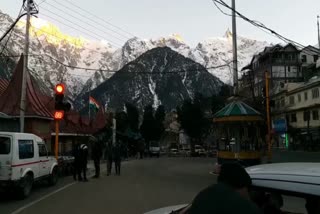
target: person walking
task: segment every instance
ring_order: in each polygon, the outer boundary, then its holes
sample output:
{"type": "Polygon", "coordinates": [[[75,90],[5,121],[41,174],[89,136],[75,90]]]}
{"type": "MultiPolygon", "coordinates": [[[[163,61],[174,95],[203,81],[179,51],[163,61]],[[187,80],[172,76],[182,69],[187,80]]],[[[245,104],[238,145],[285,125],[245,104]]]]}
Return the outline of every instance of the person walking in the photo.
{"type": "Polygon", "coordinates": [[[95,172],[95,176],[94,174],[93,178],[99,178],[100,176],[100,162],[102,155],[102,150],[101,143],[95,137],[91,137],[90,140],[90,144],[91,142],[93,146],[92,149],[92,158],[94,162],[95,172]]]}
{"type": "Polygon", "coordinates": [[[87,165],[88,153],[88,149],[87,145],[83,143],[83,144],[80,145],[80,150],[79,154],[80,153],[79,157],[80,161],[79,160],[80,166],[80,177],[79,179],[81,182],[82,178],[82,173],[83,175],[83,181],[87,182],[88,180],[86,175],[87,165]]]}
{"type": "Polygon", "coordinates": [[[78,142],[75,142],[74,146],[73,144],[72,154],[74,158],[73,165],[72,165],[73,167],[73,171],[72,169],[73,174],[73,178],[76,182],[77,178],[79,181],[81,177],[80,170],[80,146],[78,142]]]}
{"type": "Polygon", "coordinates": [[[121,141],[118,141],[114,147],[113,148],[113,158],[115,163],[115,167],[116,175],[120,175],[121,165],[121,141]]]}
{"type": "Polygon", "coordinates": [[[110,140],[107,144],[105,153],[105,157],[107,161],[107,175],[108,177],[111,173],[112,167],[113,157],[113,153],[112,149],[113,151],[112,143],[110,140]]]}

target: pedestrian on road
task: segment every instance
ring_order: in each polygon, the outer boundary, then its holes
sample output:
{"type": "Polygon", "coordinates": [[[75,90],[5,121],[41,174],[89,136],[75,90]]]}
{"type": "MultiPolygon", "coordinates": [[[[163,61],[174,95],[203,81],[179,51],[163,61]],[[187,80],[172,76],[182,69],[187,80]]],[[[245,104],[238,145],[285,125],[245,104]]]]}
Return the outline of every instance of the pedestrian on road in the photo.
{"type": "Polygon", "coordinates": [[[115,167],[116,175],[120,175],[121,163],[121,141],[118,141],[113,148],[113,156],[115,164],[115,167]]]}
{"type": "Polygon", "coordinates": [[[102,151],[101,142],[98,141],[95,137],[91,137],[90,140],[90,144],[91,142],[93,146],[92,149],[92,158],[94,162],[95,172],[94,178],[99,178],[100,174],[100,162],[102,155],[102,151]]]}
{"type": "Polygon", "coordinates": [[[208,187],[200,192],[195,198],[192,203],[189,213],[192,214],[199,214],[197,213],[206,214],[216,213],[231,214],[245,213],[248,214],[260,214],[262,213],[254,203],[250,201],[249,196],[248,189],[251,184],[251,179],[250,177],[243,167],[238,164],[234,163],[228,164],[223,164],[218,178],[218,183],[214,185],[208,187]]]}
{"type": "Polygon", "coordinates": [[[76,182],[77,179],[77,175],[78,177],[79,181],[81,177],[80,170],[80,144],[77,142],[75,142],[74,146],[73,144],[72,154],[74,158],[73,164],[73,168],[72,173],[73,171],[73,177],[76,182]]]}
{"type": "Polygon", "coordinates": [[[87,166],[88,153],[88,149],[87,145],[83,143],[83,144],[80,145],[80,156],[79,154],[80,158],[80,176],[79,180],[82,181],[82,175],[81,175],[83,172],[83,181],[87,182],[88,181],[87,178],[86,174],[87,166]]]}
{"type": "Polygon", "coordinates": [[[112,152],[113,153],[112,143],[110,140],[107,144],[106,148],[105,155],[107,162],[107,175],[108,177],[111,173],[112,167],[113,156],[112,152]]]}

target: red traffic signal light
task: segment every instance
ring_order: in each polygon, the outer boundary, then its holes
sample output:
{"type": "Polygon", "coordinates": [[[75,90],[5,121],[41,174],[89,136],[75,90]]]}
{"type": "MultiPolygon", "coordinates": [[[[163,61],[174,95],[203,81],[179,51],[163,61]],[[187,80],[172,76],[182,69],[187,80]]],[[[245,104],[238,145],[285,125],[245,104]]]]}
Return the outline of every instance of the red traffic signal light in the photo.
{"type": "Polygon", "coordinates": [[[64,94],[64,92],[65,88],[63,84],[59,83],[61,84],[57,84],[55,88],[56,95],[57,94],[64,94]]]}
{"type": "Polygon", "coordinates": [[[57,120],[62,120],[64,116],[64,111],[55,111],[54,114],[54,119],[57,120]]]}

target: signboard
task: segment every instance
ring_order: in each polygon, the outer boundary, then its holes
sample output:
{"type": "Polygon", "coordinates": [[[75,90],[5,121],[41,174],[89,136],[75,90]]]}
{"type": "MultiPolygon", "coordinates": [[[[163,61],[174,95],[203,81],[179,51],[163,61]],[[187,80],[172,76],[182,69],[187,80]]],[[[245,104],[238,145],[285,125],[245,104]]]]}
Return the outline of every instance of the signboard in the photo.
{"type": "Polygon", "coordinates": [[[283,133],[287,132],[287,124],[286,119],[283,118],[279,119],[273,120],[273,128],[276,133],[283,133]]]}

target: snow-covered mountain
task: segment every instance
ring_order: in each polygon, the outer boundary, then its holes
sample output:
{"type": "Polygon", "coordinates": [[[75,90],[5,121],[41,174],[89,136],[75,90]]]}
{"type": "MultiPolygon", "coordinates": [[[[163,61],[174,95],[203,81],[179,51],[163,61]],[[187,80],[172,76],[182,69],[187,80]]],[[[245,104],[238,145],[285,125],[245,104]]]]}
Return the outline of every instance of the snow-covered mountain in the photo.
{"type": "MultiPolygon", "coordinates": [[[[110,109],[122,109],[126,102],[133,103],[140,109],[149,104],[156,107],[161,104],[170,109],[174,109],[186,99],[192,99],[196,93],[200,93],[207,97],[217,94],[220,90],[223,83],[216,77],[210,74],[201,64],[197,63],[190,59],[167,47],[159,47],[150,50],[144,53],[136,59],[128,63],[111,77],[106,81],[90,92],[90,95],[96,98],[100,104],[105,105],[110,109]]],[[[82,100],[82,107],[87,103],[89,94],[87,93],[77,99],[78,101],[82,100]]]]}
{"type": "MultiPolygon", "coordinates": [[[[145,39],[133,38],[127,41],[122,47],[117,49],[107,42],[103,41],[98,42],[87,40],[81,37],[74,37],[63,33],[55,26],[46,21],[36,18],[32,18],[30,46],[29,68],[35,77],[43,82],[48,88],[52,88],[58,81],[62,81],[67,84],[71,98],[77,97],[77,95],[85,93],[90,88],[95,88],[113,75],[113,73],[119,70],[125,65],[138,57],[145,52],[154,48],[167,46],[181,54],[192,59],[205,67],[213,67],[228,63],[232,60],[232,36],[229,29],[225,36],[217,38],[211,38],[199,43],[195,47],[191,47],[185,43],[179,35],[175,34],[170,36],[153,39],[145,39]],[[83,67],[93,69],[98,69],[95,71],[80,69],[75,67],[83,67]]],[[[252,56],[263,49],[268,43],[240,37],[238,37],[238,53],[239,69],[250,61],[252,56]]],[[[20,55],[23,51],[25,26],[22,21],[14,29],[4,52],[5,55],[20,55]]],[[[209,72],[213,74],[226,83],[231,83],[231,69],[232,63],[229,67],[227,66],[216,69],[209,69],[209,72]]],[[[14,21],[9,16],[0,12],[0,32],[4,32],[10,25],[14,21]]],[[[9,36],[1,42],[1,47],[5,44],[9,36]]],[[[11,59],[17,61],[19,57],[14,57],[11,59]]]]}

